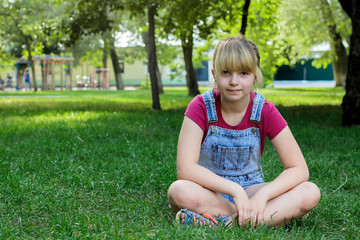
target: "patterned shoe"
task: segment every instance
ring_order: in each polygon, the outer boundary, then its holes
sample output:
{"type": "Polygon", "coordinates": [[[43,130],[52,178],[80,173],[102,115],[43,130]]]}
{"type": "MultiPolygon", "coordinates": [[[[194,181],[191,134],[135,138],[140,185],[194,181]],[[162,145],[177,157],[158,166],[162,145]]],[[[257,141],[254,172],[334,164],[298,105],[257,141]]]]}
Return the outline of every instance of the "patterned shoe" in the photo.
{"type": "Polygon", "coordinates": [[[183,226],[188,226],[192,225],[197,226],[207,226],[210,228],[215,228],[219,226],[225,226],[229,219],[229,216],[224,216],[215,218],[209,214],[205,213],[201,215],[192,211],[185,209],[181,209],[176,215],[176,222],[183,226]],[[184,223],[181,223],[181,214],[185,213],[184,223]]]}

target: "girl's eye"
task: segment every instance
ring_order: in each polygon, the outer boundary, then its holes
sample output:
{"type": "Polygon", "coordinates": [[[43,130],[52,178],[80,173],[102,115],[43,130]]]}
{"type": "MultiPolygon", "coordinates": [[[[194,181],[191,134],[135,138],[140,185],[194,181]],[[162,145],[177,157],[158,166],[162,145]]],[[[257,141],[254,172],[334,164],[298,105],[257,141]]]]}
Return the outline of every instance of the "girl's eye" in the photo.
{"type": "Polygon", "coordinates": [[[243,76],[245,76],[249,74],[246,72],[243,72],[239,73],[243,76]]]}
{"type": "Polygon", "coordinates": [[[228,71],[223,71],[222,74],[225,75],[229,75],[231,73],[228,71]]]}

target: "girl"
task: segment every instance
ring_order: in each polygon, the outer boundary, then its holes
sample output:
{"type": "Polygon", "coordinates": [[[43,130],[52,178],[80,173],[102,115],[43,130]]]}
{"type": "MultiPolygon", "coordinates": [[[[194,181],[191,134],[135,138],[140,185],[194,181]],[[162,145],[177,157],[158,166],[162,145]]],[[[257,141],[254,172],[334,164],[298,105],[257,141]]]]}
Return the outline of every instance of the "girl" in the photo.
{"type": "Polygon", "coordinates": [[[262,224],[277,226],[284,224],[295,218],[299,218],[317,206],[320,196],[320,191],[316,185],[308,181],[309,173],[304,157],[286,122],[275,107],[258,93],[251,91],[256,83],[261,84],[262,76],[259,67],[260,59],[257,47],[243,36],[237,36],[222,41],[217,45],[213,57],[213,67],[212,71],[215,81],[214,88],[194,98],[187,108],[178,140],[177,165],[177,172],[178,180],[171,185],[168,192],[169,201],[173,211],[177,212],[176,219],[183,225],[207,225],[211,227],[218,225],[228,225],[233,219],[237,220],[239,225],[247,227],[262,224]],[[265,183],[260,163],[260,157],[263,151],[266,135],[270,139],[284,168],[283,172],[271,182],[265,183]]]}

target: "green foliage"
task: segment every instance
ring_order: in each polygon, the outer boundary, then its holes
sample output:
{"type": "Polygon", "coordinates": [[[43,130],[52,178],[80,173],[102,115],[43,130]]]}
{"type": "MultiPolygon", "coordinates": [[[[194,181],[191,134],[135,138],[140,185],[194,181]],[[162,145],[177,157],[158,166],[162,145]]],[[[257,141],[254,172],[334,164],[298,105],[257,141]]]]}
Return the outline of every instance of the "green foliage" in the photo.
{"type": "Polygon", "coordinates": [[[26,44],[26,39],[30,39],[32,47],[33,55],[38,54],[43,52],[45,45],[46,47],[58,45],[59,38],[61,38],[58,26],[60,25],[61,18],[67,4],[60,1],[52,0],[39,1],[37,0],[19,0],[17,1],[4,1],[0,10],[0,19],[1,23],[0,28],[2,29],[0,37],[4,39],[9,46],[15,46],[22,47],[26,44]]]}
{"type": "Polygon", "coordinates": [[[87,35],[102,34],[109,30],[111,30],[114,24],[114,20],[112,17],[111,11],[120,9],[124,8],[123,7],[120,1],[116,8],[111,2],[95,0],[87,1],[89,0],[80,0],[76,2],[76,7],[72,9],[69,17],[63,19],[63,30],[70,35],[69,36],[67,43],[69,46],[73,44],[78,40],[87,35]]]}
{"type": "MultiPolygon", "coordinates": [[[[105,47],[105,42],[100,40],[107,31],[114,38],[118,32],[133,32],[139,40],[140,34],[148,29],[146,15],[146,9],[151,6],[157,9],[156,23],[157,27],[156,33],[158,61],[163,65],[177,65],[176,69],[184,69],[178,66],[183,59],[174,55],[182,55],[178,49],[168,43],[180,40],[191,45],[193,40],[202,43],[194,52],[193,61],[195,65],[200,66],[200,61],[210,59],[205,53],[215,45],[218,40],[230,35],[235,36],[240,32],[243,5],[245,1],[216,1],[198,0],[194,1],[180,0],[167,1],[163,0],[142,1],[124,0],[111,0],[107,1],[97,0],[69,0],[65,1],[55,0],[19,0],[13,1],[7,0],[1,2],[0,15],[0,58],[6,66],[10,58],[28,55],[25,50],[25,38],[30,39],[32,55],[67,52],[71,52],[75,58],[75,65],[79,62],[80,58],[89,59],[99,65],[101,61],[99,49],[105,47]]],[[[312,62],[315,67],[326,67],[331,61],[331,51],[313,53],[313,47],[330,41],[326,27],[327,20],[323,18],[319,0],[252,0],[250,6],[246,36],[259,46],[261,58],[261,65],[265,78],[265,86],[272,81],[277,66],[284,64],[293,65],[302,58],[311,58],[315,55],[321,57],[312,62]]],[[[348,47],[351,31],[351,21],[341,8],[337,0],[329,0],[331,11],[339,33],[348,47]]],[[[145,52],[142,46],[135,46],[131,49],[118,50],[119,58],[130,63],[140,59],[145,59],[145,52]]],[[[13,60],[8,63],[13,64],[13,60]]]]}
{"type": "Polygon", "coordinates": [[[166,43],[157,43],[157,56],[158,62],[162,65],[168,65],[172,63],[177,59],[180,54],[181,56],[181,50],[178,46],[170,45],[166,43]]]}
{"type": "Polygon", "coordinates": [[[79,40],[74,44],[70,47],[66,48],[67,51],[72,53],[73,56],[75,60],[74,61],[74,65],[76,66],[82,61],[88,61],[96,66],[97,65],[101,65],[102,61],[102,58],[101,60],[103,54],[101,50],[102,49],[101,38],[98,36],[84,36],[83,38],[79,40]]]}
{"type": "MultiPolygon", "coordinates": [[[[41,42],[35,42],[32,47],[32,54],[35,55],[42,55],[43,51],[43,43],[41,42]]],[[[25,58],[23,59],[28,59],[29,57],[29,53],[25,48],[22,53],[22,56],[25,58]]]]}
{"type": "MultiPolygon", "coordinates": [[[[174,225],[174,215],[168,207],[167,189],[176,178],[176,147],[178,135],[186,106],[191,100],[185,88],[167,89],[161,97],[161,104],[164,110],[160,112],[151,110],[151,90],[118,91],[29,92],[18,92],[0,93],[0,229],[0,238],[5,239],[87,239],[248,239],[356,239],[360,237],[358,192],[360,191],[359,156],[360,127],[340,128],[341,110],[339,105],[344,94],[344,89],[262,89],[261,93],[268,99],[276,104],[291,128],[307,160],[312,180],[321,188],[322,196],[319,206],[306,218],[280,228],[262,228],[248,230],[229,228],[221,228],[216,230],[193,227],[183,228],[174,225]]],[[[282,167],[275,152],[267,141],[262,160],[266,180],[270,181],[281,171],[282,167]]]]}
{"type": "Polygon", "coordinates": [[[119,59],[129,64],[133,64],[136,61],[141,60],[139,61],[144,60],[145,62],[146,56],[146,52],[143,46],[134,46],[132,47],[126,47],[122,48],[117,51],[119,55],[119,59]]]}
{"type": "Polygon", "coordinates": [[[331,54],[328,52],[321,53],[313,51],[313,48],[318,45],[331,42],[326,23],[330,21],[335,23],[337,31],[345,41],[349,42],[351,31],[351,22],[342,9],[338,1],[339,0],[333,0],[329,1],[331,9],[332,15],[334,19],[325,19],[322,12],[321,1],[304,0],[290,0],[288,1],[282,1],[279,11],[279,34],[278,39],[283,42],[291,49],[288,54],[289,64],[292,65],[301,58],[306,57],[310,59],[315,55],[320,55],[320,59],[316,62],[316,67],[323,65],[324,67],[331,62],[331,54]]]}
{"type": "Polygon", "coordinates": [[[100,49],[95,49],[92,51],[87,51],[85,55],[80,59],[81,62],[85,62],[91,64],[93,66],[98,67],[102,67],[102,57],[103,51],[100,49]]]}
{"type": "Polygon", "coordinates": [[[217,24],[217,20],[223,18],[228,12],[227,8],[229,3],[226,1],[218,2],[220,1],[206,1],[202,0],[194,1],[189,1],[178,0],[174,1],[168,1],[165,8],[160,14],[162,20],[161,25],[164,34],[171,34],[186,43],[191,44],[193,43],[187,41],[195,35],[199,39],[207,39],[212,32],[215,31],[217,24]],[[178,10],[182,8],[182,12],[178,10]]]}
{"type": "Polygon", "coordinates": [[[319,58],[314,59],[312,62],[312,66],[316,67],[317,69],[322,68],[326,69],[328,65],[331,64],[331,58],[332,60],[331,52],[329,51],[324,51],[321,55],[321,57],[319,58]]]}
{"type": "Polygon", "coordinates": [[[212,56],[209,55],[209,51],[213,48],[213,41],[214,40],[210,39],[207,41],[201,46],[196,47],[194,55],[193,60],[197,69],[199,67],[201,68],[202,66],[201,61],[207,61],[212,60],[212,56]]]}
{"type": "Polygon", "coordinates": [[[16,58],[15,58],[8,53],[9,52],[5,50],[7,49],[2,49],[6,47],[0,44],[0,66],[1,64],[0,74],[4,73],[2,72],[6,72],[10,70],[11,70],[16,62],[16,58]]]}

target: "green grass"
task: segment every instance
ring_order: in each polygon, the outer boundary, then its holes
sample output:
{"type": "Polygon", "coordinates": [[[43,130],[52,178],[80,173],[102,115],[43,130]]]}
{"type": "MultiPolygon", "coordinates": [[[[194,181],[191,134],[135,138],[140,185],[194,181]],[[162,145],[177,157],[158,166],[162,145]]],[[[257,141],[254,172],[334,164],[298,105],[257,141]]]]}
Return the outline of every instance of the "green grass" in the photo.
{"type": "MultiPolygon", "coordinates": [[[[321,188],[322,198],[317,208],[311,212],[309,217],[290,225],[276,229],[261,228],[253,230],[231,229],[219,229],[215,231],[209,229],[191,228],[184,229],[174,225],[174,215],[169,209],[167,199],[167,188],[176,178],[176,144],[184,112],[192,97],[186,97],[186,88],[169,88],[161,98],[162,112],[151,110],[151,92],[147,90],[125,91],[22,92],[0,93],[0,239],[62,239],[66,238],[77,239],[91,238],[102,239],[295,239],[350,239],[359,238],[360,204],[359,200],[360,184],[360,127],[341,128],[341,103],[344,93],[343,89],[265,89],[259,90],[265,97],[276,104],[288,123],[299,143],[307,160],[312,180],[321,188]]],[[[268,141],[262,159],[266,180],[270,181],[283,169],[268,141]]]]}

